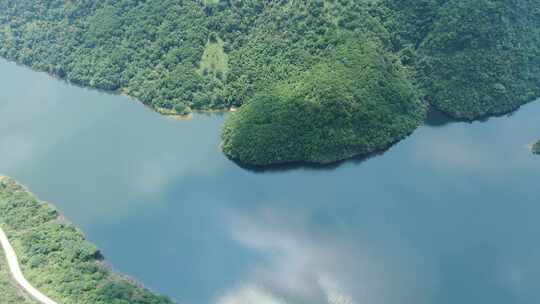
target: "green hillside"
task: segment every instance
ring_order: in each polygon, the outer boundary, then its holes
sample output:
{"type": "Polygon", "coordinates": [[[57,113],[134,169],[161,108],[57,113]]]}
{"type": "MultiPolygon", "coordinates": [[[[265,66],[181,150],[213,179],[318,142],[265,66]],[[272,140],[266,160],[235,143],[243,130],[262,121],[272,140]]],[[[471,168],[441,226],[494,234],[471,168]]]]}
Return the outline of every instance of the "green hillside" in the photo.
{"type": "Polygon", "coordinates": [[[386,147],[410,133],[423,121],[425,109],[408,77],[407,71],[399,64],[398,58],[385,51],[378,40],[366,37],[347,37],[341,45],[326,59],[298,75],[256,94],[227,121],[223,134],[223,150],[230,157],[251,165],[266,165],[279,163],[298,162],[329,163],[361,154],[366,154],[386,147]]]}
{"type": "Polygon", "coordinates": [[[418,72],[418,81],[423,89],[427,100],[440,110],[456,118],[471,120],[487,116],[506,113],[535,98],[540,95],[540,2],[532,0],[479,0],[475,1],[439,0],[384,0],[392,10],[386,21],[392,31],[396,50],[413,55],[410,63],[418,72]]]}
{"type": "Polygon", "coordinates": [[[531,0],[388,0],[338,1],[327,0],[307,1],[174,0],[60,1],[0,0],[0,55],[81,85],[127,94],[163,113],[187,114],[191,110],[216,110],[255,104],[231,117],[223,133],[224,151],[239,162],[264,164],[293,161],[327,162],[382,149],[414,130],[424,112],[421,100],[456,118],[472,120],[508,112],[540,95],[540,2],[531,0]],[[324,69],[348,79],[333,96],[308,96],[292,87],[306,82],[332,88],[324,69]],[[360,70],[353,72],[342,61],[350,57],[358,59],[365,50],[361,45],[377,44],[377,56],[361,59],[366,66],[394,69],[393,77],[380,79],[387,74],[360,70]],[[325,120],[306,107],[298,107],[299,100],[316,99],[320,104],[325,97],[329,111],[337,110],[334,121],[325,120]],[[303,132],[280,132],[281,136],[270,141],[268,128],[286,128],[288,119],[296,119],[300,113],[284,113],[293,110],[304,110],[302,125],[291,124],[303,132]],[[270,149],[244,145],[245,139],[278,143],[286,140],[298,145],[270,149]],[[261,116],[275,117],[270,127],[250,126],[261,116]],[[329,105],[353,103],[355,108],[344,113],[329,105]],[[393,95],[404,83],[413,98],[393,95]],[[367,89],[360,79],[375,84],[367,89]],[[318,71],[318,80],[308,75],[318,71]],[[351,95],[354,101],[339,99],[351,95]],[[316,140],[310,136],[324,136],[316,140]]]}
{"type": "MultiPolygon", "coordinates": [[[[114,273],[103,263],[101,254],[95,246],[87,241],[79,230],[59,215],[58,211],[48,204],[39,201],[21,185],[9,178],[0,176],[0,225],[7,235],[18,256],[23,273],[32,285],[60,304],[168,304],[173,302],[164,297],[156,295],[129,280],[114,273]]],[[[15,284],[4,285],[4,282],[9,282],[3,260],[0,264],[0,293],[3,304],[35,303],[24,298],[24,294],[18,292],[15,284]]]]}

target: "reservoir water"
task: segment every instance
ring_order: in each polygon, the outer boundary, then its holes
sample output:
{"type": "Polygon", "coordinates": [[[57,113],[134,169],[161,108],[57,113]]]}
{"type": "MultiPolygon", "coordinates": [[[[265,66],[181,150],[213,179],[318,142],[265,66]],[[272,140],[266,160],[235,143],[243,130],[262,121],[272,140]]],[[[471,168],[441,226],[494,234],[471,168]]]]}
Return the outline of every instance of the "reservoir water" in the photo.
{"type": "Polygon", "coordinates": [[[182,121],[162,116],[127,98],[80,88],[2,60],[0,66],[0,173],[16,178],[44,200],[52,202],[100,248],[113,268],[135,278],[146,286],[183,304],[320,304],[415,304],[540,303],[540,159],[529,152],[526,145],[540,138],[540,102],[530,103],[511,115],[474,123],[454,122],[435,117],[409,137],[383,154],[364,160],[353,160],[328,168],[294,168],[264,171],[255,171],[242,168],[224,157],[219,150],[219,132],[227,114],[195,115],[192,120],[182,121]]]}

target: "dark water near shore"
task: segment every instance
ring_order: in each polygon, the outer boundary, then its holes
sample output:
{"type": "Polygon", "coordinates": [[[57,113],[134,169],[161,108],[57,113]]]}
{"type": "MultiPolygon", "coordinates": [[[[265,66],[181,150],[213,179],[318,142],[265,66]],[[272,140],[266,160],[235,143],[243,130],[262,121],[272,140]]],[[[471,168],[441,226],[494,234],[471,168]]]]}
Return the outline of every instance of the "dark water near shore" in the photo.
{"type": "Polygon", "coordinates": [[[4,61],[0,61],[0,173],[16,178],[43,199],[52,202],[99,246],[114,268],[136,278],[150,288],[185,304],[309,303],[404,304],[540,303],[540,158],[532,155],[525,146],[540,137],[540,102],[531,103],[512,115],[475,123],[451,122],[434,115],[429,123],[382,155],[362,161],[351,161],[326,169],[303,168],[257,172],[244,169],[226,159],[219,150],[219,132],[226,115],[196,115],[192,121],[180,121],[161,116],[124,97],[105,94],[73,86],[4,61]]]}

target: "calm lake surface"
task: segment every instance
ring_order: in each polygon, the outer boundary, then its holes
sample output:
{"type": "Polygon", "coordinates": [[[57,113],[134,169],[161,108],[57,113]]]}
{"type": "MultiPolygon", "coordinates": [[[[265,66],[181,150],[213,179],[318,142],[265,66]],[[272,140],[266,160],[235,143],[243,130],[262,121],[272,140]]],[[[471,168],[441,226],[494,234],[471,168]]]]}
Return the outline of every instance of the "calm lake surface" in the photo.
{"type": "Polygon", "coordinates": [[[335,167],[323,169],[301,168],[256,172],[241,168],[223,156],[219,148],[219,134],[226,114],[196,115],[191,121],[180,121],[162,116],[125,97],[106,94],[69,85],[48,76],[1,60],[0,68],[0,173],[14,177],[26,185],[42,199],[52,202],[100,248],[114,268],[137,279],[146,286],[183,304],[290,304],[417,304],[540,303],[540,158],[532,155],[525,146],[540,137],[540,102],[531,103],[512,115],[475,123],[449,122],[437,117],[382,155],[365,160],[349,161],[335,167]]]}

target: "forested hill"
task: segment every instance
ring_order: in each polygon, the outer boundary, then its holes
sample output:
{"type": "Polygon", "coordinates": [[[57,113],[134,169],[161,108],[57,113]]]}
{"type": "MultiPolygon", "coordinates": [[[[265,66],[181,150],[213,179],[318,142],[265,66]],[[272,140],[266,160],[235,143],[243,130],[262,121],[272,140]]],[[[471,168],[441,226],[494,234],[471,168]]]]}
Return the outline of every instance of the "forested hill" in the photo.
{"type": "Polygon", "coordinates": [[[540,0],[318,0],[314,1],[212,0],[114,0],[92,1],[0,0],[0,55],[81,85],[125,93],[164,113],[186,114],[191,110],[222,109],[250,104],[226,124],[223,149],[230,157],[249,164],[267,164],[295,161],[328,162],[385,148],[414,130],[422,121],[428,103],[457,118],[470,120],[510,111],[540,95],[540,0]],[[331,79],[349,79],[338,84],[331,79]],[[326,89],[310,91],[310,87],[326,89]],[[277,127],[288,131],[279,133],[277,127]],[[256,139],[256,145],[247,144],[256,139]]]}
{"type": "Polygon", "coordinates": [[[187,106],[193,109],[216,109],[239,105],[255,91],[275,80],[284,79],[293,71],[302,70],[315,63],[325,50],[336,45],[336,31],[341,28],[356,28],[367,13],[364,6],[354,1],[339,3],[319,1],[258,1],[138,0],[98,1],[0,0],[0,52],[2,56],[61,77],[77,84],[112,91],[119,90],[156,108],[173,110],[178,104],[180,110],[187,106]]]}
{"type": "Polygon", "coordinates": [[[528,0],[383,0],[391,11],[384,17],[386,26],[392,34],[395,50],[399,50],[407,62],[418,71],[418,81],[424,91],[427,101],[453,117],[471,120],[490,115],[502,114],[512,110],[540,95],[540,1],[528,0]]]}

